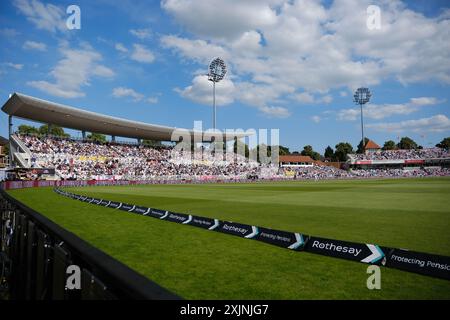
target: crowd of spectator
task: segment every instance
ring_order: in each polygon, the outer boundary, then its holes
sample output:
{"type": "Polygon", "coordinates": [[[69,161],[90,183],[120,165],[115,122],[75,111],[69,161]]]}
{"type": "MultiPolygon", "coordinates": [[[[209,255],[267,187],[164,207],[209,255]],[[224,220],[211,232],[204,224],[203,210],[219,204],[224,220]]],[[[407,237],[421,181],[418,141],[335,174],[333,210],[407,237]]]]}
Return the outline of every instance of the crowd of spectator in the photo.
{"type": "MultiPolygon", "coordinates": [[[[46,168],[55,168],[59,178],[67,180],[87,180],[91,179],[102,180],[114,179],[119,180],[145,180],[160,179],[169,180],[209,178],[226,179],[304,179],[320,180],[324,179],[384,177],[405,177],[450,176],[450,169],[437,167],[433,168],[391,169],[363,169],[343,170],[331,166],[317,165],[302,167],[280,167],[268,165],[262,165],[250,161],[244,157],[232,153],[216,154],[209,152],[182,152],[170,147],[153,147],[138,145],[94,142],[31,136],[19,136],[30,150],[32,166],[46,168]]],[[[437,148],[432,149],[384,151],[376,154],[357,155],[358,159],[415,159],[448,157],[448,152],[437,148]]]]}
{"type": "Polygon", "coordinates": [[[109,143],[105,144],[93,142],[72,140],[68,139],[40,138],[33,136],[20,136],[21,139],[30,150],[32,154],[31,165],[46,168],[55,168],[58,175],[63,179],[113,179],[144,180],[163,177],[179,177],[177,178],[204,176],[217,176],[241,178],[249,174],[256,174],[258,167],[257,163],[250,162],[236,155],[229,157],[227,153],[214,155],[210,152],[183,152],[173,148],[165,147],[151,147],[140,145],[117,144],[109,143]]]}
{"type": "Polygon", "coordinates": [[[389,150],[373,152],[368,153],[364,154],[353,154],[349,155],[352,159],[357,160],[407,160],[430,159],[435,159],[450,158],[450,151],[448,150],[435,147],[435,148],[414,149],[408,150],[389,150]]]}
{"type": "Polygon", "coordinates": [[[443,176],[450,176],[450,169],[446,168],[436,167],[430,167],[428,168],[422,168],[400,169],[368,169],[352,170],[351,172],[354,177],[366,178],[375,177],[420,177],[443,176]]]}
{"type": "Polygon", "coordinates": [[[327,166],[313,165],[314,166],[300,167],[286,167],[280,168],[279,173],[281,175],[295,179],[312,179],[317,180],[322,179],[345,178],[352,178],[352,174],[348,171],[336,168],[331,166],[327,166]]]}
{"type": "Polygon", "coordinates": [[[444,176],[450,176],[450,169],[447,168],[435,167],[422,168],[418,167],[404,169],[400,168],[370,169],[360,169],[344,170],[329,166],[322,166],[314,165],[309,167],[289,168],[284,168],[280,169],[280,173],[293,178],[294,179],[317,180],[328,179],[338,179],[342,178],[346,179],[355,178],[372,178],[417,177],[444,176]]]}

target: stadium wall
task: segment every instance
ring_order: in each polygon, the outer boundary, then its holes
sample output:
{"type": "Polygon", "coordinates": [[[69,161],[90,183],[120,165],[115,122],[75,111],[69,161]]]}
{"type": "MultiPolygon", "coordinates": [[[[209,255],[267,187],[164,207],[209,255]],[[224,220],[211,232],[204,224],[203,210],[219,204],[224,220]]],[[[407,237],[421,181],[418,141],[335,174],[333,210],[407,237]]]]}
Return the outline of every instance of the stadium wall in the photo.
{"type": "MultiPolygon", "coordinates": [[[[8,190],[28,188],[49,187],[70,187],[93,186],[108,186],[131,185],[140,185],[163,184],[197,183],[234,183],[255,182],[251,179],[224,179],[203,178],[199,179],[175,180],[47,180],[25,181],[5,181],[0,184],[0,188],[4,190],[8,190]]],[[[261,179],[264,181],[279,181],[290,180],[292,179],[280,178],[271,178],[269,179],[261,179]]]]}
{"type": "MultiPolygon", "coordinates": [[[[72,233],[64,229],[38,212],[28,207],[4,191],[0,190],[0,259],[2,263],[9,266],[5,276],[9,288],[8,298],[14,300],[106,300],[127,299],[150,300],[172,300],[181,298],[141,275],[127,266],[86,242],[72,233]],[[79,278],[78,287],[70,280],[77,274],[79,278]],[[69,287],[70,282],[75,287],[69,287]]],[[[14,183],[14,188],[22,185],[14,183]]],[[[27,188],[34,185],[27,183],[27,188]]]]}

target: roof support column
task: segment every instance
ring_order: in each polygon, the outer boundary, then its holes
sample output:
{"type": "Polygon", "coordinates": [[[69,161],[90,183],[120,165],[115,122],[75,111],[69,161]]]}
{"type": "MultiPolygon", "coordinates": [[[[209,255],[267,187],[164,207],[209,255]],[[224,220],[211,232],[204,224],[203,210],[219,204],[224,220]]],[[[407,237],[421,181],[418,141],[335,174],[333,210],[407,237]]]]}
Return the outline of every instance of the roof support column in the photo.
{"type": "Polygon", "coordinates": [[[111,137],[111,141],[114,142],[116,142],[116,138],[113,134],[111,137]]]}
{"type": "Polygon", "coordinates": [[[12,117],[14,116],[10,115],[8,117],[8,134],[9,138],[11,137],[12,133],[13,126],[12,117]]]}
{"type": "Polygon", "coordinates": [[[8,129],[9,147],[9,166],[11,167],[13,163],[13,153],[11,141],[11,137],[13,133],[13,124],[12,120],[13,116],[11,115],[9,115],[8,118],[8,129]]]}
{"type": "Polygon", "coordinates": [[[82,133],[82,139],[85,140],[86,138],[86,131],[83,130],[82,133]]]}

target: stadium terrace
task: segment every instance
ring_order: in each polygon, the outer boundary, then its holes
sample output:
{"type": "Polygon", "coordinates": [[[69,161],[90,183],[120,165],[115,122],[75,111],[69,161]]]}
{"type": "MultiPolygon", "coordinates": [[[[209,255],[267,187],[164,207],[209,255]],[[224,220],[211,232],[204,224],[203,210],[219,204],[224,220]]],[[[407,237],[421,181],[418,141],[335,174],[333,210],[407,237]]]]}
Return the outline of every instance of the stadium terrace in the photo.
{"type": "MultiPolygon", "coordinates": [[[[158,140],[169,140],[177,128],[140,123],[90,112],[15,93],[8,100],[1,109],[9,115],[10,123],[10,155],[14,169],[3,172],[3,177],[9,179],[32,180],[38,179],[65,180],[157,180],[184,181],[194,179],[198,181],[221,180],[257,180],[266,179],[287,180],[306,179],[304,180],[392,177],[411,177],[444,176],[450,175],[450,155],[449,150],[437,148],[402,150],[382,150],[374,141],[368,141],[365,154],[349,154],[345,163],[314,160],[309,156],[295,154],[280,156],[279,163],[263,163],[233,152],[215,153],[215,149],[207,146],[187,153],[177,147],[160,144],[156,146],[145,145],[141,142],[146,139],[158,140]],[[75,139],[67,136],[31,135],[12,131],[12,117],[18,117],[60,126],[81,130],[84,139],[75,139]],[[86,139],[85,131],[104,133],[111,135],[111,142],[102,142],[86,139]],[[116,135],[137,138],[137,143],[116,143],[116,135]]],[[[199,131],[190,131],[194,139],[204,132],[199,131]]]]}

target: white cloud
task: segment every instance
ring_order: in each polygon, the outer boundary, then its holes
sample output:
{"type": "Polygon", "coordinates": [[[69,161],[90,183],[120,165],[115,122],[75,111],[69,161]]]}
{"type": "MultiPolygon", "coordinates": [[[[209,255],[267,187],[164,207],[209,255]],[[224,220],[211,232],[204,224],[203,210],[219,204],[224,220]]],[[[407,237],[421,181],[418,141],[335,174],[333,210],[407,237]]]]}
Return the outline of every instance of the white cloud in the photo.
{"type": "Polygon", "coordinates": [[[79,88],[70,89],[70,87],[64,87],[63,85],[56,83],[51,83],[47,81],[30,81],[26,83],[31,86],[47,93],[51,95],[66,98],[72,98],[83,97],[86,95],[81,91],[79,89],[79,88]]]}
{"type": "Polygon", "coordinates": [[[134,49],[132,54],[131,55],[131,59],[142,63],[152,63],[155,59],[155,57],[153,53],[143,45],[138,44],[134,44],[133,47],[134,49]]]}
{"type": "Polygon", "coordinates": [[[391,123],[384,123],[368,124],[367,127],[373,129],[377,131],[386,132],[402,132],[406,131],[417,132],[439,132],[450,131],[450,120],[447,116],[440,114],[427,118],[425,118],[414,120],[408,120],[399,122],[391,123]]]}
{"type": "Polygon", "coordinates": [[[312,116],[311,119],[314,123],[319,123],[321,121],[321,117],[316,115],[314,116],[312,116]]]}
{"type": "Polygon", "coordinates": [[[185,1],[173,0],[164,0],[160,3],[162,8],[174,16],[176,20],[186,27],[189,31],[206,37],[231,38],[236,38],[241,34],[243,30],[247,31],[272,26],[276,23],[277,19],[276,9],[272,6],[282,2],[278,0],[268,1],[261,1],[255,0],[251,1],[233,0],[222,1],[218,0],[189,0],[185,1]]]}
{"type": "Polygon", "coordinates": [[[23,15],[39,29],[46,30],[51,32],[62,31],[66,31],[67,29],[65,22],[65,14],[64,10],[60,7],[56,6],[52,4],[44,4],[37,0],[14,0],[13,4],[23,15]]]}
{"type": "Polygon", "coordinates": [[[370,1],[362,1],[350,0],[348,1],[335,1],[330,10],[334,20],[328,24],[329,30],[339,35],[343,43],[351,44],[351,50],[358,56],[381,61],[380,69],[384,74],[393,76],[403,83],[419,82],[429,79],[436,79],[446,83],[450,83],[449,69],[450,70],[448,45],[450,24],[449,17],[444,14],[436,18],[429,18],[420,13],[408,9],[405,4],[400,1],[387,1],[381,3],[382,20],[381,29],[377,31],[355,27],[364,24],[367,16],[354,14],[367,7],[370,1]]]}
{"type": "Polygon", "coordinates": [[[144,94],[135,91],[134,89],[125,87],[118,87],[114,88],[112,93],[113,97],[118,98],[128,97],[132,98],[134,102],[139,102],[144,101],[150,104],[154,104],[158,103],[158,97],[152,96],[153,97],[148,97],[146,98],[144,94]]]}
{"type": "Polygon", "coordinates": [[[187,58],[195,60],[201,63],[207,64],[211,61],[213,57],[222,57],[223,59],[227,59],[230,57],[227,51],[220,46],[215,45],[203,40],[191,40],[171,35],[161,37],[161,41],[163,46],[167,48],[170,48],[178,52],[183,56],[187,58]]]}
{"type": "Polygon", "coordinates": [[[419,106],[433,105],[438,104],[444,102],[444,100],[438,100],[437,98],[433,97],[421,97],[417,98],[411,98],[410,101],[412,105],[419,106]]]}
{"type": "Polygon", "coordinates": [[[68,48],[66,44],[60,47],[60,51],[63,57],[49,73],[54,78],[54,82],[45,81],[45,80],[27,82],[27,84],[51,95],[67,98],[74,98],[86,96],[81,87],[91,84],[90,81],[93,76],[105,78],[110,78],[114,76],[114,71],[98,63],[102,60],[101,54],[85,43],[81,48],[77,49],[68,48]]]}
{"type": "Polygon", "coordinates": [[[326,95],[322,97],[317,101],[327,104],[331,103],[333,100],[332,96],[330,95],[326,95]]]}
{"type": "Polygon", "coordinates": [[[303,104],[311,104],[315,102],[314,97],[314,96],[307,92],[301,92],[303,93],[296,94],[295,97],[296,101],[297,101],[303,104]]]}
{"type": "MultiPolygon", "coordinates": [[[[269,86],[261,87],[248,82],[240,82],[236,86],[230,78],[225,78],[216,85],[216,105],[221,106],[233,103],[236,99],[248,105],[256,107],[260,112],[269,117],[286,118],[291,114],[287,108],[277,106],[267,105],[265,101],[275,101],[276,92],[280,89],[276,86],[269,86]]],[[[199,74],[194,77],[191,85],[183,89],[176,88],[175,90],[183,97],[198,103],[211,106],[213,102],[212,93],[212,84],[204,74],[199,74]]],[[[284,90],[290,90],[286,88],[284,90]]]]}
{"type": "Polygon", "coordinates": [[[326,95],[316,98],[311,94],[307,92],[304,92],[293,95],[293,98],[298,102],[302,104],[316,104],[323,103],[327,104],[331,103],[333,99],[331,95],[326,95]]]}
{"type": "Polygon", "coordinates": [[[134,36],[142,40],[150,38],[152,33],[151,34],[151,30],[147,29],[130,29],[129,32],[134,36]]]}
{"type": "Polygon", "coordinates": [[[261,53],[262,48],[261,43],[261,36],[259,32],[253,31],[250,31],[242,33],[241,37],[231,43],[231,46],[234,52],[241,54],[239,55],[256,56],[261,53]]]}
{"type": "Polygon", "coordinates": [[[283,107],[278,107],[264,106],[260,108],[260,111],[264,113],[265,115],[269,117],[282,118],[288,118],[291,114],[288,109],[287,109],[283,107]]]}
{"type": "Polygon", "coordinates": [[[249,82],[240,82],[236,84],[238,90],[236,94],[239,100],[244,103],[251,106],[255,106],[263,110],[263,107],[266,107],[270,104],[276,103],[280,92],[285,93],[292,93],[293,89],[282,84],[276,84],[264,85],[256,84],[249,82]]]}
{"type": "Polygon", "coordinates": [[[115,44],[115,48],[118,52],[119,51],[123,53],[127,53],[128,51],[128,49],[121,43],[117,43],[115,44]]]}
{"type": "MultiPolygon", "coordinates": [[[[370,104],[364,107],[364,117],[370,119],[375,119],[377,120],[389,117],[395,115],[407,115],[419,111],[420,107],[434,105],[444,102],[441,100],[439,100],[434,97],[420,97],[418,98],[411,98],[408,103],[400,104],[384,104],[380,105],[374,104],[370,104]]],[[[359,119],[360,115],[360,108],[359,107],[355,108],[338,110],[337,117],[338,120],[354,121],[359,119]]]]}
{"type": "Polygon", "coordinates": [[[115,75],[114,71],[109,68],[102,65],[95,65],[92,70],[92,74],[96,76],[107,78],[111,78],[115,76],[115,75]]]}
{"type": "Polygon", "coordinates": [[[149,97],[146,99],[146,103],[147,102],[151,104],[155,104],[158,103],[159,100],[158,97],[149,97]]]}
{"type": "Polygon", "coordinates": [[[46,51],[47,49],[47,47],[45,43],[32,41],[26,41],[23,46],[24,49],[29,50],[46,51]]]}
{"type": "Polygon", "coordinates": [[[7,66],[17,70],[21,70],[22,69],[24,65],[22,64],[17,64],[9,62],[5,62],[7,63],[3,63],[7,66]]]}
{"type": "MultiPolygon", "coordinates": [[[[212,82],[208,81],[207,75],[198,75],[194,77],[191,85],[183,89],[176,88],[175,91],[179,93],[183,97],[196,102],[207,105],[211,106],[213,102],[212,91],[212,82]]],[[[229,104],[233,102],[235,93],[235,87],[232,81],[226,78],[220,82],[216,84],[216,105],[221,106],[229,104]]]]}
{"type": "MultiPolygon", "coordinates": [[[[329,103],[333,100],[327,93],[334,89],[340,90],[341,97],[347,96],[346,92],[360,86],[378,85],[385,80],[396,79],[403,84],[436,80],[450,85],[450,17],[447,13],[435,18],[425,16],[409,9],[399,1],[381,1],[382,19],[381,30],[370,30],[366,27],[367,7],[373,3],[369,0],[354,0],[336,1],[327,6],[312,0],[260,0],[248,1],[232,0],[228,1],[208,0],[165,0],[160,4],[164,10],[173,16],[175,21],[192,34],[191,38],[182,38],[172,35],[166,35],[161,38],[163,46],[173,50],[184,58],[206,65],[215,56],[223,56],[233,73],[236,88],[248,87],[253,91],[247,94],[239,89],[236,99],[259,108],[266,107],[278,101],[291,97],[297,92],[307,92],[297,97],[300,102],[309,101],[329,103]],[[256,97],[253,92],[260,92],[256,97]]],[[[401,107],[396,106],[397,114],[405,114],[401,107]]]]}
{"type": "Polygon", "coordinates": [[[132,97],[135,102],[140,101],[144,98],[144,95],[139,93],[134,90],[130,88],[122,87],[118,87],[113,89],[113,96],[117,98],[124,97],[132,97]]]}

